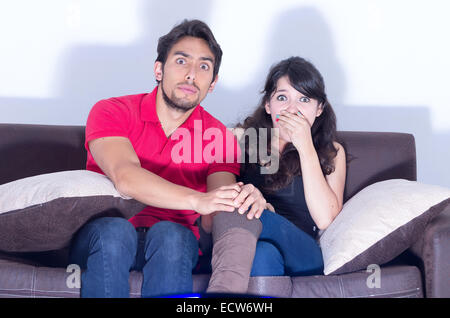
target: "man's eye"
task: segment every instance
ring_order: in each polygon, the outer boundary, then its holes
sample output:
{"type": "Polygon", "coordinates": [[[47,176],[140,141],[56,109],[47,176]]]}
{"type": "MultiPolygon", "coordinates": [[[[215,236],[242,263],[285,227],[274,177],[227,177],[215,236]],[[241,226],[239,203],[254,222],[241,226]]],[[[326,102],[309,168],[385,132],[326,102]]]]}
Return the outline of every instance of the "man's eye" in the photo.
{"type": "Polygon", "coordinates": [[[176,61],[176,63],[182,65],[186,63],[184,59],[180,58],[179,57],[176,61]]]}
{"type": "Polygon", "coordinates": [[[203,70],[205,70],[206,71],[210,69],[208,68],[210,68],[208,64],[201,64],[200,68],[203,70]]]}
{"type": "Polygon", "coordinates": [[[302,97],[301,99],[300,97],[300,102],[306,103],[310,102],[310,98],[306,97],[302,97]]]}
{"type": "Polygon", "coordinates": [[[287,100],[286,96],[282,95],[278,95],[277,98],[278,101],[286,101],[287,100]]]}

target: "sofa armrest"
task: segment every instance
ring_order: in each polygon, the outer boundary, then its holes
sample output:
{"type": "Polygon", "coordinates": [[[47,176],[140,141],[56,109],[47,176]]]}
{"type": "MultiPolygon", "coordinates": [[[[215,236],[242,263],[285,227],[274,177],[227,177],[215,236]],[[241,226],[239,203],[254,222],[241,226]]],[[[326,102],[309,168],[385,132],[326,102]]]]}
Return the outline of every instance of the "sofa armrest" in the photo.
{"type": "Polygon", "coordinates": [[[431,298],[450,298],[450,200],[445,209],[428,224],[422,237],[410,248],[411,252],[423,261],[423,268],[424,272],[426,297],[431,298]]]}

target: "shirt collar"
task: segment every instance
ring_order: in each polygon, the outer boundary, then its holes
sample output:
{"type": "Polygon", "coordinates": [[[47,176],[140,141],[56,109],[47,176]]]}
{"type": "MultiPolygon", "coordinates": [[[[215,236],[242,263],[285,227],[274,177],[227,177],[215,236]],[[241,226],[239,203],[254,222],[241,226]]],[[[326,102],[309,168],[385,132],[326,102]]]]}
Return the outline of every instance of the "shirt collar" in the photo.
{"type": "MultiPolygon", "coordinates": [[[[158,123],[160,122],[156,111],[156,98],[158,87],[157,85],[151,93],[145,95],[141,103],[141,110],[140,108],[141,116],[141,120],[144,121],[158,123]]],[[[201,115],[203,108],[199,103],[191,114],[181,126],[190,128],[194,128],[194,120],[199,120],[203,119],[201,115]]]]}

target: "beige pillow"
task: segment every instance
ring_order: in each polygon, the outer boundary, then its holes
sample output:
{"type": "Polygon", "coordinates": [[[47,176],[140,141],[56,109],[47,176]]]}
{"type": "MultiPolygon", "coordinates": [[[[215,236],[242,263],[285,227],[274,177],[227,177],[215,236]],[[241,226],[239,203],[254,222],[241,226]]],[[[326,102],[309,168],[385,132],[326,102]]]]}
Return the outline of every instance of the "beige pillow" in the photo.
{"type": "Polygon", "coordinates": [[[112,216],[129,218],[141,211],[145,205],[133,199],[121,196],[112,183],[107,177],[101,174],[84,170],[75,170],[40,175],[14,181],[0,186],[0,250],[8,252],[30,252],[60,249],[68,245],[74,233],[83,225],[90,220],[103,216],[112,216]]]}
{"type": "Polygon", "coordinates": [[[381,265],[393,259],[407,249],[420,237],[429,221],[446,208],[450,206],[450,189],[401,179],[393,179],[372,184],[359,192],[346,202],[343,209],[330,226],[324,231],[319,240],[324,260],[324,275],[339,274],[365,269],[371,264],[381,265]]]}

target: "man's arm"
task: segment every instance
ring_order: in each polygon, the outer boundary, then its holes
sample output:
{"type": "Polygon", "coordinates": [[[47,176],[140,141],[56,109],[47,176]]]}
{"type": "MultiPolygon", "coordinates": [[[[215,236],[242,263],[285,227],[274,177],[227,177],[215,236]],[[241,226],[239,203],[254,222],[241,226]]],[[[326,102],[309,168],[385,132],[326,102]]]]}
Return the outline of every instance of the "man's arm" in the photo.
{"type": "Polygon", "coordinates": [[[233,202],[238,186],[227,183],[227,187],[218,186],[213,191],[206,193],[199,192],[186,187],[174,184],[141,167],[139,159],[130,141],[124,137],[106,137],[93,140],[89,142],[89,149],[95,161],[100,168],[111,180],[114,184],[117,190],[124,195],[131,197],[147,205],[163,208],[178,210],[193,210],[204,215],[212,213],[216,211],[234,211],[233,202]]]}

